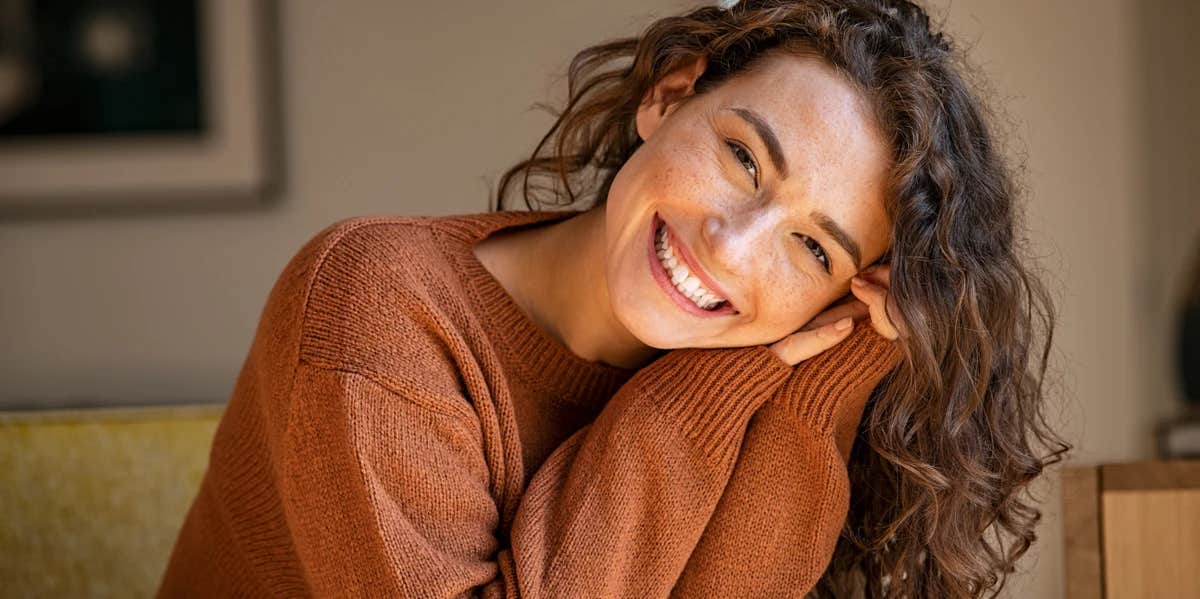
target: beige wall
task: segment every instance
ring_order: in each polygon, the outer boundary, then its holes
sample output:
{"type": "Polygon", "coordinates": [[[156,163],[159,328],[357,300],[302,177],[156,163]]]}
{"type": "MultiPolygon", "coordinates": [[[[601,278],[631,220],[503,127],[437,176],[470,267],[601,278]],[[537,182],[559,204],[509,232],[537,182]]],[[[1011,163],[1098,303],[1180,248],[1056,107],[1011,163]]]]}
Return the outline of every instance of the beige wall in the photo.
{"type": "Polygon", "coordinates": [[[1135,248],[1135,287],[1140,323],[1147,328],[1143,337],[1145,397],[1160,398],[1154,403],[1161,416],[1176,414],[1182,395],[1175,366],[1174,346],[1180,300],[1185,290],[1186,278],[1179,275],[1197,267],[1195,260],[1200,260],[1200,120],[1195,113],[1200,104],[1200,71],[1197,67],[1196,31],[1200,24],[1200,2],[1183,0],[1169,1],[1159,0],[1138,5],[1137,18],[1141,58],[1138,66],[1142,100],[1140,140],[1146,151],[1141,154],[1145,184],[1130,201],[1139,221],[1141,238],[1135,248]]]}
{"type": "MultiPolygon", "coordinates": [[[[562,91],[549,74],[562,72],[573,50],[605,37],[636,32],[648,19],[688,5],[681,2],[557,2],[552,12],[544,2],[415,3],[293,0],[281,3],[287,194],[277,208],[267,212],[40,221],[0,222],[0,331],[0,407],[225,401],[249,344],[267,291],[291,254],[318,229],[341,217],[364,214],[443,214],[486,210],[488,184],[508,165],[529,150],[551,120],[528,105],[562,91]]],[[[1187,2],[939,0],[934,6],[985,70],[1013,124],[1014,151],[1027,153],[1031,236],[1061,300],[1055,359],[1063,373],[1055,387],[1055,404],[1082,461],[1117,460],[1149,456],[1149,432],[1158,418],[1175,410],[1165,361],[1172,278],[1183,267],[1181,253],[1197,240],[1196,121],[1197,72],[1176,77],[1170,67],[1188,65],[1189,37],[1199,23],[1196,4],[1187,2]]],[[[1041,539],[1009,595],[1016,597],[1059,597],[1062,565],[1056,485],[1049,481],[1038,492],[1048,499],[1041,539]]]]}

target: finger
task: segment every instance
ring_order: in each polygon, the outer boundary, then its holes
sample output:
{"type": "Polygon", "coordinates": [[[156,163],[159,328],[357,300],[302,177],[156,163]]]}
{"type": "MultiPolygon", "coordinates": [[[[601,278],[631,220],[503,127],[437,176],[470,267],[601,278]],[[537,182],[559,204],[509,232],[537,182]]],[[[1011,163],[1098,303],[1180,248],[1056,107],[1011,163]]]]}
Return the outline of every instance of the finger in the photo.
{"type": "Polygon", "coordinates": [[[856,276],[852,283],[852,291],[868,306],[873,328],[882,336],[893,341],[898,337],[898,332],[892,324],[890,319],[886,313],[886,303],[887,289],[869,282],[856,276]]]}
{"type": "Polygon", "coordinates": [[[795,365],[816,355],[832,347],[846,338],[853,329],[853,320],[844,319],[848,323],[844,329],[839,330],[837,326],[840,321],[807,331],[800,331],[793,333],[773,344],[772,348],[788,364],[795,365]]]}
{"type": "Polygon", "coordinates": [[[897,311],[894,300],[894,296],[890,290],[890,263],[880,263],[871,266],[859,273],[860,277],[885,289],[883,303],[885,308],[881,312],[887,316],[885,323],[901,337],[905,337],[907,332],[902,319],[897,311]]]}
{"type": "Polygon", "coordinates": [[[851,294],[847,294],[849,300],[832,306],[819,314],[798,330],[812,330],[837,321],[848,316],[856,320],[869,317],[869,310],[867,305],[851,294]]]}
{"type": "Polygon", "coordinates": [[[895,302],[893,294],[889,293],[885,295],[884,308],[884,313],[888,316],[888,321],[891,325],[893,329],[897,331],[898,337],[907,337],[907,329],[905,328],[903,319],[896,313],[895,302]]]}
{"type": "Polygon", "coordinates": [[[851,286],[852,292],[868,306],[872,324],[876,331],[882,336],[893,341],[899,337],[899,333],[886,311],[886,304],[887,288],[869,282],[859,277],[855,277],[851,286]]]}

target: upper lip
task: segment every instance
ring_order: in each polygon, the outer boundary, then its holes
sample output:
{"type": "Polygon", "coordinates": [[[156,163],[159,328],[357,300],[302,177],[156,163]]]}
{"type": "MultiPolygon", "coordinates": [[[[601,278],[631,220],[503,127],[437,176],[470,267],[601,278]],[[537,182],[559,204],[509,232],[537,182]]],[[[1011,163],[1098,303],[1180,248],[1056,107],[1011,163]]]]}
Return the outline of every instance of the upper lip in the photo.
{"type": "Polygon", "coordinates": [[[667,228],[672,248],[676,256],[686,264],[690,272],[698,278],[704,287],[733,305],[731,298],[725,291],[706,271],[698,262],[681,238],[677,236],[671,226],[663,220],[663,224],[667,228]]]}

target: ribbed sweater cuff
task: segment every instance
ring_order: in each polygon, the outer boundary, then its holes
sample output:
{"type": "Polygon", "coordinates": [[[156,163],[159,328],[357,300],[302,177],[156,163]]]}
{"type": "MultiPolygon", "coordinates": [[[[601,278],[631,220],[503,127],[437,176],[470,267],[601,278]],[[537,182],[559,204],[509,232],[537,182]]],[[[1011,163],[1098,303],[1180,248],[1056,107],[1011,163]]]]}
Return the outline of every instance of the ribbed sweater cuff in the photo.
{"type": "Polygon", "coordinates": [[[680,426],[683,434],[710,457],[727,458],[736,448],[735,440],[742,435],[752,415],[794,370],[765,345],[736,348],[687,348],[670,351],[637,373],[639,387],[663,414],[680,426]]]}
{"type": "Polygon", "coordinates": [[[873,387],[898,364],[902,351],[898,342],[886,339],[875,331],[867,319],[856,322],[854,329],[846,339],[833,347],[797,365],[788,380],[780,387],[778,396],[771,399],[772,405],[779,404],[786,411],[794,414],[820,431],[827,432],[831,430],[841,409],[851,407],[844,404],[848,401],[866,402],[859,392],[865,387],[873,387]]]}

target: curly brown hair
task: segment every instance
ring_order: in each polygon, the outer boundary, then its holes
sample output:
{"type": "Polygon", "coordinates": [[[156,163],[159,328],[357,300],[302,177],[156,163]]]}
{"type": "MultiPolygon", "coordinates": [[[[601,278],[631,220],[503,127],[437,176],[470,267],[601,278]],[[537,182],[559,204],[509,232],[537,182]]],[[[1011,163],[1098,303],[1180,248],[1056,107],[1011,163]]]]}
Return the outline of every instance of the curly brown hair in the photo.
{"type": "Polygon", "coordinates": [[[504,172],[495,197],[497,211],[516,176],[522,175],[525,206],[577,204],[577,191],[592,192],[592,206],[603,203],[616,173],[641,143],[635,127],[635,114],[646,93],[666,72],[704,55],[709,65],[694,86],[698,96],[779,52],[815,53],[836,68],[869,101],[893,151],[886,206],[893,225],[893,244],[882,260],[891,264],[890,294],[910,334],[901,340],[904,359],[874,390],[863,415],[848,466],[852,488],[849,513],[829,567],[809,595],[816,597],[978,597],[991,590],[998,595],[1015,563],[1036,540],[1035,527],[1042,515],[1028,485],[1072,449],[1045,419],[1043,386],[1055,323],[1055,308],[1015,232],[1019,230],[1019,189],[987,122],[995,116],[966,79],[974,72],[952,40],[934,28],[922,7],[904,0],[744,0],[730,8],[707,6],[655,21],[640,36],[610,41],[581,50],[568,69],[568,104],[562,112],[543,105],[558,118],[528,158],[504,172]]]}

